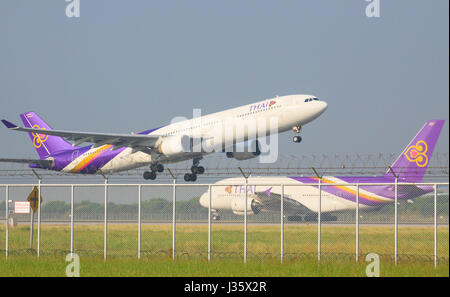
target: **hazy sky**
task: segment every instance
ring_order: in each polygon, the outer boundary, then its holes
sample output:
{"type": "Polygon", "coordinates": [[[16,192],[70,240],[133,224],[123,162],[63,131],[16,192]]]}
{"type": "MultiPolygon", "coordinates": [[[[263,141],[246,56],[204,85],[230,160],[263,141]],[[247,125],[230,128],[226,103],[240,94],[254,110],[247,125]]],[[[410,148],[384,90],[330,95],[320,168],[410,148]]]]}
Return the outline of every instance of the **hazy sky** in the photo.
{"type": "MultiPolygon", "coordinates": [[[[259,1],[143,1],[81,0],[81,18],[67,18],[65,14],[66,2],[62,0],[1,0],[0,6],[0,117],[19,123],[18,113],[34,110],[55,128],[70,130],[125,133],[144,130],[168,124],[174,116],[192,117],[192,108],[201,108],[204,114],[253,102],[274,96],[300,93],[313,94],[328,102],[329,108],[320,118],[304,127],[302,144],[291,143],[292,133],[282,134],[279,150],[281,154],[400,152],[428,119],[443,119],[447,121],[437,147],[438,152],[449,152],[449,38],[449,1],[381,0],[381,18],[366,18],[364,0],[259,1]]],[[[0,127],[0,158],[17,157],[37,157],[27,135],[8,131],[0,127]]]]}

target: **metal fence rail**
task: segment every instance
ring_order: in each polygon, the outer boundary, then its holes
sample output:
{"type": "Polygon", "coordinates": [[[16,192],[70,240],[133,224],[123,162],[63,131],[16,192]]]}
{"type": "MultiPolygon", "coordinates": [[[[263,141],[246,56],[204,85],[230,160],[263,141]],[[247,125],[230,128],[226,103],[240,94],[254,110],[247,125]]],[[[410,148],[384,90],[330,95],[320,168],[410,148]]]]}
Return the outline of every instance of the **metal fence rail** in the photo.
{"type": "MultiPolygon", "coordinates": [[[[372,235],[369,229],[372,224],[393,228],[392,238],[382,238],[386,243],[386,248],[378,246],[376,252],[382,255],[391,255],[396,265],[400,259],[415,259],[419,256],[431,259],[436,267],[441,262],[448,262],[448,209],[440,216],[438,193],[439,186],[446,190],[448,208],[448,183],[346,183],[324,184],[320,177],[317,184],[303,184],[295,183],[272,184],[250,183],[245,177],[245,182],[226,185],[245,188],[244,216],[237,216],[231,213],[225,214],[222,221],[215,221],[212,206],[213,192],[224,186],[215,184],[178,184],[174,177],[173,183],[159,184],[112,184],[105,178],[104,183],[90,184],[52,184],[42,183],[40,177],[36,184],[0,184],[0,188],[4,193],[4,231],[0,229],[0,236],[5,239],[5,257],[23,252],[36,253],[37,257],[49,253],[85,253],[89,255],[102,255],[105,260],[112,256],[134,256],[138,258],[164,255],[172,259],[197,254],[208,259],[230,255],[242,256],[243,261],[247,262],[249,257],[271,257],[278,253],[279,261],[314,255],[319,262],[324,257],[350,255],[358,262],[363,250],[368,252],[372,235]],[[304,224],[288,222],[286,212],[286,191],[303,187],[314,187],[316,192],[311,199],[317,199],[317,215],[304,224]],[[38,186],[39,207],[37,213],[37,239],[31,236],[29,247],[24,239],[27,229],[10,228],[9,219],[13,217],[21,225],[30,222],[26,216],[15,215],[11,213],[12,200],[24,200],[24,194],[33,186],[38,186]],[[331,225],[328,220],[330,209],[323,209],[323,195],[332,187],[343,186],[355,191],[355,210],[341,213],[339,221],[331,225]],[[393,187],[393,213],[383,215],[375,213],[363,214],[360,199],[368,188],[379,186],[393,187]],[[249,188],[266,186],[280,189],[279,213],[264,213],[253,215],[248,207],[249,188]],[[406,211],[411,203],[408,197],[398,200],[399,193],[418,186],[433,186],[432,204],[421,217],[416,216],[420,211],[411,214],[406,211]],[[402,240],[408,232],[413,232],[411,236],[425,236],[422,255],[408,253],[413,243],[402,240]],[[208,208],[198,209],[196,205],[180,200],[189,193],[190,197],[197,197],[204,192],[208,193],[208,208]],[[333,225],[342,226],[346,231],[338,241],[343,248],[324,243],[335,239],[333,225]],[[263,224],[269,228],[274,227],[270,234],[261,234],[254,231],[256,227],[263,224]],[[116,200],[124,195],[129,203],[125,206],[116,200]],[[56,231],[61,224],[63,231],[60,235],[66,238],[57,238],[56,231]],[[59,206],[64,212],[52,212],[51,205],[59,206]],[[444,228],[444,239],[439,241],[439,227],[444,228]],[[404,229],[415,224],[423,235],[416,230],[404,229]],[[46,195],[53,197],[50,202],[40,201],[46,195]],[[120,189],[126,194],[114,195],[114,190],[120,189]],[[156,206],[161,210],[158,214],[150,213],[156,206]],[[99,202],[86,201],[86,196],[99,202]],[[57,246],[56,241],[64,242],[62,246],[57,246]],[[157,234],[159,241],[152,240],[157,234]],[[271,245],[278,239],[280,244],[271,245]],[[132,234],[127,238],[123,233],[132,234]],[[308,247],[307,251],[298,247],[308,247]],[[311,248],[316,244],[318,249],[311,248]],[[87,230],[85,235],[81,230],[87,230]]],[[[29,230],[33,230],[34,217],[29,230]]]]}

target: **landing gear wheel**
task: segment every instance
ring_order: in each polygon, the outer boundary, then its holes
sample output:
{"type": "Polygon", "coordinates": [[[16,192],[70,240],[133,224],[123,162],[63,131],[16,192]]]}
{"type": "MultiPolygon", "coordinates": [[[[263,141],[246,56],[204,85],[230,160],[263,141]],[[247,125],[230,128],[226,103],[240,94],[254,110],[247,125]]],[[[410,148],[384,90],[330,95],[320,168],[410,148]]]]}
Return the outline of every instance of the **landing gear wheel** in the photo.
{"type": "Polygon", "coordinates": [[[300,136],[294,136],[293,138],[293,142],[298,143],[300,143],[302,141],[302,137],[300,136]]]}
{"type": "Polygon", "coordinates": [[[164,171],[164,166],[161,164],[157,164],[156,167],[156,171],[161,173],[162,172],[164,171]]]}
{"type": "Polygon", "coordinates": [[[197,158],[193,159],[193,164],[191,167],[191,173],[187,173],[184,175],[184,179],[186,182],[190,181],[195,182],[197,179],[197,174],[203,174],[205,170],[204,167],[200,166],[198,166],[201,159],[202,158],[197,158]]]}
{"type": "Polygon", "coordinates": [[[155,180],[156,178],[156,173],[152,171],[145,171],[143,175],[143,178],[146,180],[155,180]]]}
{"type": "Polygon", "coordinates": [[[187,182],[195,182],[197,179],[197,175],[195,174],[186,173],[184,176],[184,180],[187,182]]]}
{"type": "Polygon", "coordinates": [[[197,168],[198,174],[203,174],[205,172],[205,168],[202,166],[198,166],[197,168]]]}
{"type": "Polygon", "coordinates": [[[199,165],[200,159],[193,159],[193,166],[197,167],[199,165]]]}
{"type": "Polygon", "coordinates": [[[203,174],[205,172],[205,168],[202,166],[192,166],[191,169],[192,174],[203,174]]]}
{"type": "Polygon", "coordinates": [[[191,174],[187,173],[184,175],[184,179],[187,183],[188,181],[189,183],[190,179],[191,174]]]}

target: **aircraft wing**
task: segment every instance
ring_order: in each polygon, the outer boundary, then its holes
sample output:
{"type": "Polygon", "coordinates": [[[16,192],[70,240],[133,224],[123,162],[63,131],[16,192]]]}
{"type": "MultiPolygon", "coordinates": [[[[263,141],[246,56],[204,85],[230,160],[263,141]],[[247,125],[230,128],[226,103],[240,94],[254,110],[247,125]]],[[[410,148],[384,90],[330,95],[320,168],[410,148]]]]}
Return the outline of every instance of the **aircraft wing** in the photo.
{"type": "MultiPolygon", "coordinates": [[[[264,210],[273,211],[280,211],[281,201],[281,195],[276,193],[271,193],[270,188],[264,192],[255,192],[254,195],[256,196],[255,198],[260,204],[264,210]]],[[[284,194],[283,202],[284,200],[284,211],[288,213],[312,213],[312,211],[299,202],[291,198],[284,194]]]]}
{"type": "Polygon", "coordinates": [[[98,147],[106,144],[113,145],[115,150],[121,147],[130,147],[137,148],[141,147],[143,148],[154,147],[160,136],[156,135],[125,134],[92,133],[88,132],[63,131],[61,130],[48,130],[28,128],[20,127],[6,120],[2,120],[3,124],[9,129],[18,131],[49,135],[62,137],[73,143],[74,146],[85,142],[94,144],[94,147],[98,147]]]}
{"type": "Polygon", "coordinates": [[[31,164],[35,164],[42,168],[51,168],[53,164],[53,161],[51,160],[30,159],[29,159],[0,159],[0,162],[18,163],[31,164]]]}

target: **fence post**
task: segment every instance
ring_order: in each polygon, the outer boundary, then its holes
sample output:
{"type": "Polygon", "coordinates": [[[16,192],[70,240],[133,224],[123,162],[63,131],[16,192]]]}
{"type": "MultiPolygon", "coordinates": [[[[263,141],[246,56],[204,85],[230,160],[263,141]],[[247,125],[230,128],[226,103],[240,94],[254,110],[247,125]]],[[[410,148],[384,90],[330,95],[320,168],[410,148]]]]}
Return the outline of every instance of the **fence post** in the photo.
{"type": "Polygon", "coordinates": [[[359,262],[359,182],[356,187],[357,187],[356,196],[356,235],[356,262],[359,262]]]}
{"type": "Polygon", "coordinates": [[[394,212],[395,212],[394,217],[395,223],[394,221],[395,235],[395,256],[394,254],[395,260],[395,265],[397,265],[398,261],[398,179],[399,178],[395,177],[395,194],[394,192],[395,198],[395,203],[394,212]]]}
{"type": "Polygon", "coordinates": [[[5,252],[6,258],[8,257],[9,249],[9,188],[7,184],[5,189],[6,193],[5,198],[6,208],[6,241],[5,252]]]}
{"type": "Polygon", "coordinates": [[[141,191],[142,185],[139,185],[138,188],[138,259],[142,258],[141,257],[141,199],[141,191]]]}
{"type": "Polygon", "coordinates": [[[168,167],[167,170],[171,176],[173,180],[173,194],[172,205],[173,203],[172,212],[172,259],[175,260],[175,254],[176,234],[176,177],[168,167]]]}
{"type": "Polygon", "coordinates": [[[74,186],[72,183],[71,188],[71,224],[71,245],[70,250],[73,255],[74,251],[74,186]]]}
{"type": "Polygon", "coordinates": [[[212,192],[212,188],[211,184],[207,187],[209,187],[208,191],[209,195],[208,214],[208,262],[212,261],[211,260],[211,208],[212,192]]]}
{"type": "Polygon", "coordinates": [[[31,210],[30,219],[30,249],[32,252],[33,248],[33,244],[34,230],[34,212],[31,208],[30,212],[31,210]]]}
{"type": "Polygon", "coordinates": [[[395,265],[399,264],[398,263],[398,176],[395,172],[391,166],[388,167],[395,179],[394,190],[394,230],[395,244],[394,253],[395,265]]]}
{"type": "Polygon", "coordinates": [[[281,263],[283,263],[284,257],[284,184],[282,184],[281,187],[281,191],[280,212],[281,230],[281,256],[280,254],[281,259],[281,263]]]}
{"type": "Polygon", "coordinates": [[[321,208],[322,200],[321,202],[322,196],[321,198],[322,186],[322,175],[319,175],[315,168],[313,166],[312,169],[314,172],[318,179],[318,188],[319,192],[318,207],[318,215],[317,219],[318,227],[318,260],[320,263],[321,257],[321,208]]]}
{"type": "Polygon", "coordinates": [[[319,263],[321,259],[321,201],[321,193],[322,189],[321,188],[322,184],[322,180],[320,177],[319,182],[319,193],[318,218],[318,259],[319,263]]]}
{"type": "Polygon", "coordinates": [[[437,218],[437,186],[438,185],[434,184],[434,264],[435,268],[437,267],[438,263],[438,237],[437,218]]]}
{"type": "Polygon", "coordinates": [[[247,261],[247,237],[248,215],[247,213],[248,209],[247,205],[248,201],[248,181],[246,177],[245,182],[245,204],[244,223],[244,263],[248,262],[247,261]]]}
{"type": "Polygon", "coordinates": [[[41,180],[39,177],[38,184],[38,229],[37,248],[37,256],[39,259],[40,255],[40,248],[41,230],[41,180]]]}
{"type": "Polygon", "coordinates": [[[104,176],[104,220],[104,260],[108,259],[107,258],[107,233],[108,213],[108,179],[104,176]]]}
{"type": "Polygon", "coordinates": [[[248,201],[248,177],[243,171],[241,168],[242,167],[238,167],[245,180],[245,197],[244,216],[244,263],[248,262],[247,261],[247,223],[248,225],[247,218],[247,213],[248,209],[247,205],[248,201]]]}
{"type": "Polygon", "coordinates": [[[174,261],[175,259],[175,255],[176,255],[175,251],[176,245],[176,179],[174,179],[173,182],[173,219],[173,236],[172,241],[173,239],[172,250],[172,257],[174,261]]]}

